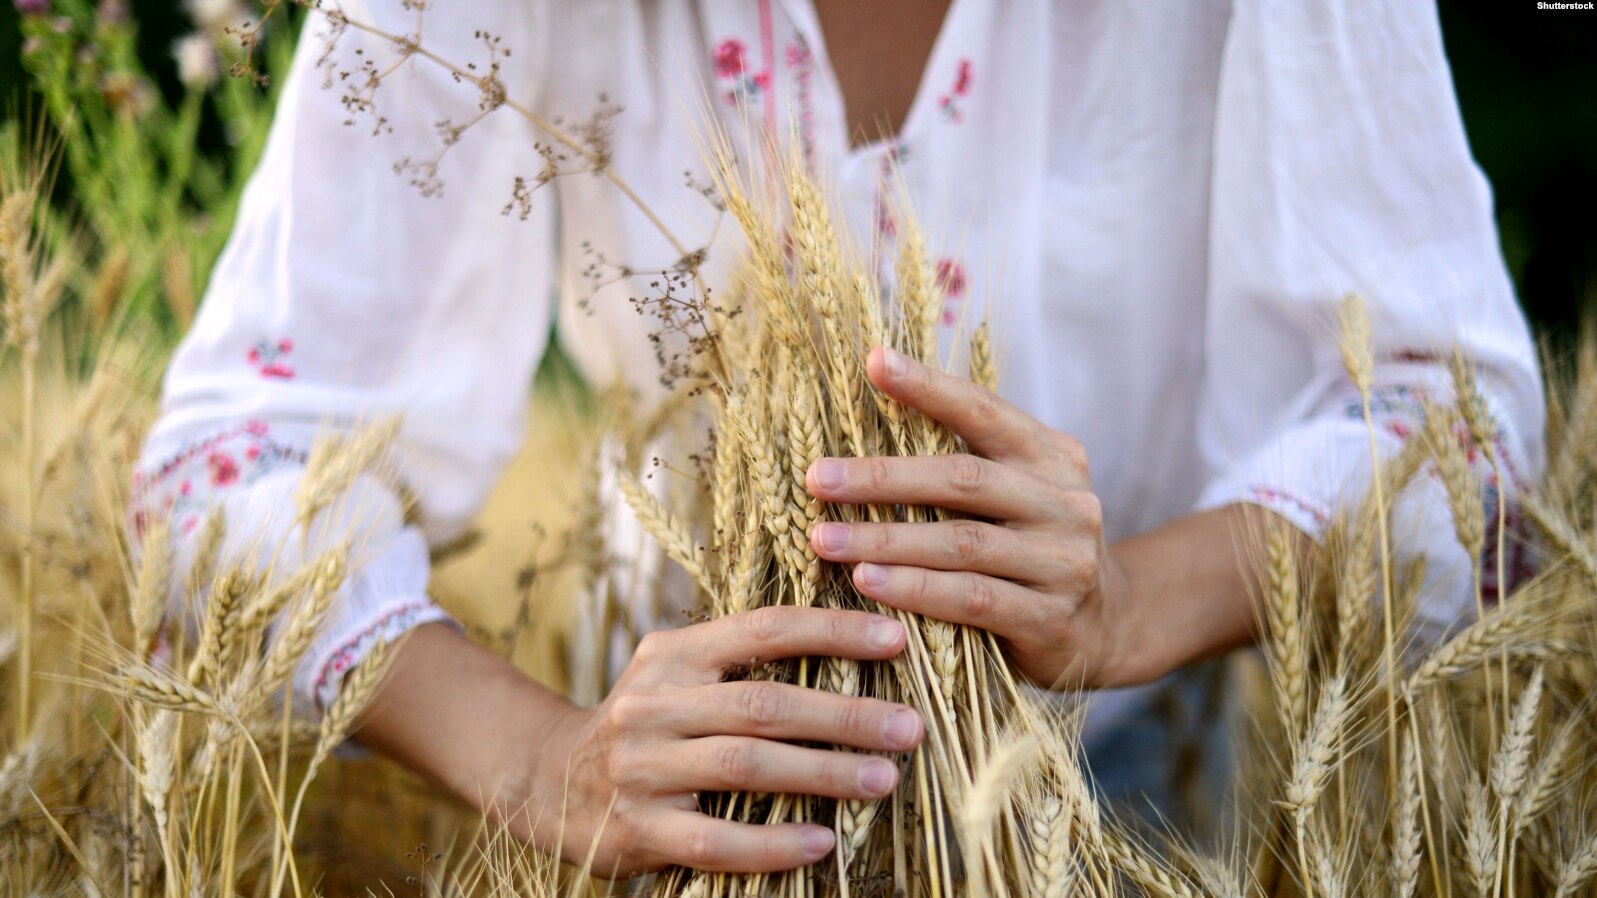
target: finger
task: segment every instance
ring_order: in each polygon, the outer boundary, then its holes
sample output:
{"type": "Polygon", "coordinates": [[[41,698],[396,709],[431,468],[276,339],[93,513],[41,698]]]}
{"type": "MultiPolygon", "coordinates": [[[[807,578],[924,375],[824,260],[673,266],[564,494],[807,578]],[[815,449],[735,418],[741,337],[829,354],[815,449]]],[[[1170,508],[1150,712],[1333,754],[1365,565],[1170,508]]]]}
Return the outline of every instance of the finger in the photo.
{"type": "Polygon", "coordinates": [[[770,682],[717,683],[694,691],[697,695],[675,726],[685,736],[739,735],[773,739],[828,743],[881,751],[908,751],[920,742],[924,733],[923,721],[912,708],[878,699],[846,696],[822,690],[770,682]]]}
{"type": "Polygon", "coordinates": [[[990,458],[1036,458],[1039,439],[1053,433],[1017,407],[984,388],[950,374],[936,370],[887,347],[877,347],[868,356],[866,369],[871,382],[890,397],[939,421],[961,436],[977,452],[990,458]]]}
{"type": "Polygon", "coordinates": [[[805,747],[750,737],[722,735],[671,742],[655,750],[652,762],[660,770],[659,780],[664,789],[688,791],[738,791],[801,794],[841,799],[872,800],[889,795],[898,782],[898,765],[879,756],[844,751],[805,747]]]}
{"type": "Polygon", "coordinates": [[[1052,491],[1047,484],[1016,468],[970,454],[910,457],[822,458],[810,466],[805,477],[808,491],[819,499],[841,504],[923,505],[946,508],[1004,521],[1033,521],[1045,519],[1055,508],[1049,497],[1052,491]]]}
{"type": "Polygon", "coordinates": [[[811,543],[819,557],[841,563],[870,562],[887,565],[908,565],[948,571],[970,571],[1036,583],[1045,575],[1046,556],[1035,543],[1024,534],[979,521],[959,520],[931,523],[821,523],[811,530],[811,543]]]}
{"type": "Polygon", "coordinates": [[[831,852],[835,839],[831,829],[811,824],[747,824],[717,819],[700,813],[674,810],[661,813],[647,838],[655,840],[670,863],[709,872],[768,873],[795,868],[816,862],[831,852]]]}
{"type": "Polygon", "coordinates": [[[866,563],[855,566],[853,580],[861,593],[885,605],[955,623],[980,627],[1006,636],[1035,625],[1039,603],[1037,594],[1024,587],[1006,580],[969,572],[948,572],[908,566],[886,566],[866,563]]]}
{"type": "Polygon", "coordinates": [[[713,674],[712,683],[727,666],[813,655],[863,660],[883,660],[898,655],[907,640],[903,626],[891,618],[860,611],[781,606],[736,613],[712,621],[675,630],[664,646],[675,662],[690,666],[701,674],[713,674]]]}

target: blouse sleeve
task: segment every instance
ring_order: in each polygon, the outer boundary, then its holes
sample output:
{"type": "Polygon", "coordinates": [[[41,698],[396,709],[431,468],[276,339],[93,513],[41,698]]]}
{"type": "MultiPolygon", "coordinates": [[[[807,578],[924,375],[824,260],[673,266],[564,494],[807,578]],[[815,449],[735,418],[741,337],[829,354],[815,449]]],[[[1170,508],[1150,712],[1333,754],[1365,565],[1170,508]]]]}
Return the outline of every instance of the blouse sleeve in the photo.
{"type": "MultiPolygon", "coordinates": [[[[1432,3],[1421,0],[1333,0],[1311,3],[1239,0],[1234,9],[1220,75],[1214,163],[1205,382],[1199,441],[1215,474],[1201,496],[1201,508],[1239,502],[1264,504],[1316,537],[1338,509],[1359,502],[1371,483],[1370,445],[1359,396],[1341,367],[1335,311],[1341,297],[1356,292],[1367,302],[1375,356],[1372,403],[1379,451],[1390,455],[1417,427],[1422,402],[1451,398],[1448,362],[1457,350],[1474,365],[1480,388],[1500,428],[1495,441],[1504,483],[1480,462],[1490,504],[1540,475],[1544,398],[1533,346],[1499,251],[1488,184],[1470,156],[1432,3]]],[[[1473,608],[1469,558],[1456,543],[1441,484],[1430,476],[1405,493],[1393,517],[1400,547],[1426,556],[1428,574],[1420,624],[1447,628],[1473,608]]]]}
{"type": "MultiPolygon", "coordinates": [[[[542,168],[532,127],[493,96],[422,57],[403,58],[419,24],[410,4],[346,0],[336,9],[403,39],[381,38],[320,12],[310,15],[261,162],[246,188],[234,232],[213,273],[195,325],[182,343],[166,375],[162,408],[135,475],[134,526],[154,515],[170,516],[182,560],[210,511],[222,507],[228,527],[223,553],[278,547],[274,571],[290,571],[300,551],[313,555],[353,530],[361,541],[355,564],[312,649],[293,677],[297,701],[326,705],[347,669],[379,638],[443,615],[427,597],[428,547],[461,534],[519,443],[526,391],[549,334],[553,248],[552,198],[521,193],[542,168]],[[362,480],[336,520],[317,521],[308,539],[294,529],[290,503],[310,444],[319,434],[397,416],[402,423],[389,455],[416,512],[402,505],[398,492],[370,477],[362,480]]],[[[518,0],[473,4],[470,16],[435,12],[425,18],[425,48],[477,73],[494,72],[512,99],[537,103],[547,5],[518,0]]]]}

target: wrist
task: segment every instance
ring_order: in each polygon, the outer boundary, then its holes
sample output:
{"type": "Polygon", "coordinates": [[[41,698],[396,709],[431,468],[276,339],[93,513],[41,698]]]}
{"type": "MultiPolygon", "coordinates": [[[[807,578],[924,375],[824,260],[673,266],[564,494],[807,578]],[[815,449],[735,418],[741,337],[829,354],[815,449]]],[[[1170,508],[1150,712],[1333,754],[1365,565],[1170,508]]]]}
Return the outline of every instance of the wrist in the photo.
{"type": "Polygon", "coordinates": [[[1123,540],[1108,549],[1106,567],[1120,571],[1124,586],[1120,606],[1110,612],[1114,617],[1110,642],[1116,647],[1115,686],[1154,681],[1177,669],[1251,643],[1257,630],[1253,598],[1259,585],[1252,561],[1263,552],[1257,541],[1262,524],[1251,507],[1229,506],[1178,518],[1150,532],[1123,540]]]}
{"type": "Polygon", "coordinates": [[[1100,596],[1103,613],[1103,638],[1098,642],[1105,654],[1097,666],[1096,685],[1106,687],[1128,686],[1155,680],[1169,671],[1161,661],[1161,653],[1156,650],[1157,634],[1150,633],[1147,594],[1148,588],[1135,546],[1127,549],[1126,540],[1106,547],[1101,568],[1100,596]]]}
{"type": "Polygon", "coordinates": [[[513,835],[551,853],[559,850],[562,821],[569,808],[565,808],[570,760],[577,737],[591,712],[526,679],[505,700],[485,704],[496,718],[502,715],[506,725],[495,727],[493,745],[478,754],[487,762],[478,774],[479,794],[470,800],[491,819],[507,827],[513,835]]]}
{"type": "Polygon", "coordinates": [[[504,822],[523,839],[532,835],[531,826],[550,795],[558,802],[564,792],[543,787],[539,768],[558,765],[562,776],[569,748],[559,748],[580,710],[559,695],[537,684],[501,657],[470,641],[452,627],[431,623],[417,628],[400,643],[381,691],[370,706],[357,736],[364,744],[406,766],[468,804],[504,822]]]}

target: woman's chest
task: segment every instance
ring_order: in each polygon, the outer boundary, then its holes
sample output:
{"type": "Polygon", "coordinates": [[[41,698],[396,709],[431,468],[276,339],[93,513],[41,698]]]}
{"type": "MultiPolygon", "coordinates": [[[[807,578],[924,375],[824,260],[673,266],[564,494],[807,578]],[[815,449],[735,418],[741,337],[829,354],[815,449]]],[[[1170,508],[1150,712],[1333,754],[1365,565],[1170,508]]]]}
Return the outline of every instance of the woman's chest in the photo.
{"type": "MultiPolygon", "coordinates": [[[[648,344],[650,322],[636,315],[634,302],[684,257],[705,251],[702,275],[709,286],[725,285],[738,254],[735,232],[713,189],[707,146],[721,138],[750,170],[796,164],[812,169],[830,188],[851,243],[881,258],[879,275],[890,283],[893,251],[911,210],[922,231],[943,297],[942,327],[949,347],[964,324],[987,314],[1003,328],[1045,331],[1061,353],[1096,358],[1112,345],[1122,360],[1192,340],[1202,310],[1209,154],[1224,13],[1212,7],[1171,4],[1161,12],[1108,3],[954,3],[926,62],[911,109],[895,139],[852,147],[845,95],[814,12],[808,3],[681,3],[586,3],[570,14],[585,33],[610,33],[614,45],[570,58],[552,102],[565,121],[588,121],[601,107],[620,110],[606,119],[611,162],[631,191],[582,174],[559,180],[566,340],[604,376],[626,368],[627,352],[596,347],[648,344]]],[[[1019,367],[1060,363],[1057,359],[1015,359],[1019,367]]]]}

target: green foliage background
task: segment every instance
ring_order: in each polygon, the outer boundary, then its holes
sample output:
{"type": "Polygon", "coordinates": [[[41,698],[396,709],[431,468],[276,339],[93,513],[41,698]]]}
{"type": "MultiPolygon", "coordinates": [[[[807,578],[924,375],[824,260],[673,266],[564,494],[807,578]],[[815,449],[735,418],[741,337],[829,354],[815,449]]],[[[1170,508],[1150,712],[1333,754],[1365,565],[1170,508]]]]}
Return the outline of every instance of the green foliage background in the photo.
{"type": "MultiPolygon", "coordinates": [[[[1441,18],[1465,122],[1476,157],[1494,185],[1504,253],[1528,313],[1542,331],[1566,338],[1597,300],[1597,13],[1536,11],[1534,0],[1492,0],[1488,2],[1442,2],[1441,18]]],[[[193,28],[177,0],[129,0],[137,56],[169,107],[180,108],[186,94],[177,79],[171,51],[175,40],[193,28]]],[[[37,120],[42,107],[35,79],[21,67],[22,28],[14,0],[0,0],[0,123],[37,120]]],[[[221,104],[214,104],[200,122],[195,141],[201,158],[217,160],[225,173],[237,155],[237,134],[230,141],[221,104]]],[[[226,229],[221,228],[202,239],[200,263],[226,229]]],[[[56,0],[56,6],[88,6],[88,0],[66,3],[56,0]]]]}

